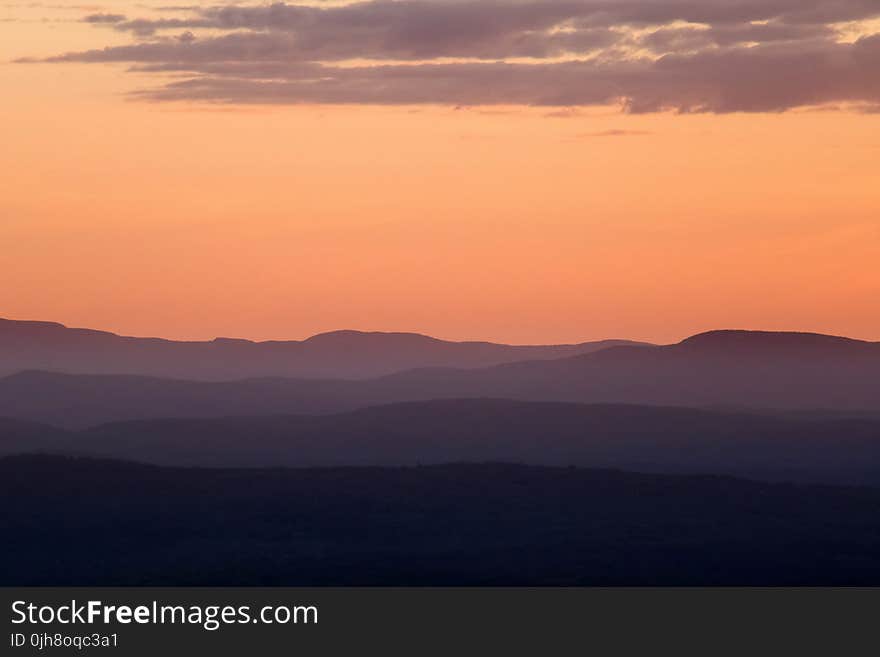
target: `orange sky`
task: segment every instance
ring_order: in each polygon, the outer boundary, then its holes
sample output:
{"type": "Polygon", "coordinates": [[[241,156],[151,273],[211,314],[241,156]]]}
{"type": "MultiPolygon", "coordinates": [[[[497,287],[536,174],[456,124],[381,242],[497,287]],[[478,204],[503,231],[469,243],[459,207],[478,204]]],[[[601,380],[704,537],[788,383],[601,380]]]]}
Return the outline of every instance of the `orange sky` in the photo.
{"type": "MultiPolygon", "coordinates": [[[[2,63],[1,67],[3,144],[0,155],[0,317],[53,320],[125,333],[183,338],[298,338],[329,329],[412,330],[452,339],[488,339],[511,342],[557,342],[616,337],[668,341],[711,328],[798,329],[880,340],[880,115],[845,111],[795,111],[771,114],[623,115],[615,107],[565,111],[520,107],[248,105],[165,104],[127,100],[123,94],[145,82],[119,65],[2,63]]],[[[0,60],[38,56],[128,40],[75,22],[36,22],[40,10],[4,6],[0,24],[0,60]]],[[[59,20],[79,15],[55,10],[59,20]]]]}

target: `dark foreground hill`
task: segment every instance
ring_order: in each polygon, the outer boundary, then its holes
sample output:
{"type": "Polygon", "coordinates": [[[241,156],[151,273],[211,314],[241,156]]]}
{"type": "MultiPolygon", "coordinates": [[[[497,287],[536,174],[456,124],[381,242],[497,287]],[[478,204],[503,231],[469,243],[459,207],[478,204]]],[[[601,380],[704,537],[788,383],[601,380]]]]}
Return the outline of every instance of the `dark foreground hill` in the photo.
{"type": "Polygon", "coordinates": [[[616,472],[492,465],[448,466],[401,469],[247,470],[189,470],[49,457],[14,457],[0,460],[0,525],[5,530],[0,585],[807,585],[880,585],[880,490],[763,484],[725,478],[640,475],[616,472]]]}
{"type": "Polygon", "coordinates": [[[489,400],[439,400],[370,408],[338,415],[258,417],[137,421],[110,424],[78,432],[63,433],[48,427],[45,437],[32,425],[23,439],[20,430],[7,440],[0,422],[0,454],[44,451],[99,456],[170,466],[247,467],[407,466],[461,462],[495,462],[622,469],[641,472],[726,474],[768,480],[880,485],[880,419],[792,417],[674,408],[489,400]]]}
{"type": "Polygon", "coordinates": [[[211,381],[261,377],[351,378],[374,377],[408,369],[433,366],[471,368],[529,359],[550,359],[588,353],[612,346],[639,344],[624,340],[610,340],[577,344],[520,346],[480,342],[450,342],[419,334],[342,331],[320,334],[305,340],[256,342],[247,340],[219,338],[211,341],[189,342],[122,336],[103,331],[69,328],[58,323],[17,321],[0,319],[0,377],[29,369],[84,374],[124,374],[211,381]]]}
{"type": "Polygon", "coordinates": [[[809,334],[737,332],[722,331],[698,336],[672,346],[613,347],[587,355],[553,360],[526,361],[479,369],[432,368],[415,370],[368,380],[253,379],[225,382],[199,382],[131,376],[79,376],[30,371],[0,379],[0,415],[76,428],[120,420],[172,417],[208,417],[304,413],[330,413],[395,402],[450,398],[506,398],[523,400],[703,407],[723,407],[857,413],[880,413],[880,344],[809,334]]]}

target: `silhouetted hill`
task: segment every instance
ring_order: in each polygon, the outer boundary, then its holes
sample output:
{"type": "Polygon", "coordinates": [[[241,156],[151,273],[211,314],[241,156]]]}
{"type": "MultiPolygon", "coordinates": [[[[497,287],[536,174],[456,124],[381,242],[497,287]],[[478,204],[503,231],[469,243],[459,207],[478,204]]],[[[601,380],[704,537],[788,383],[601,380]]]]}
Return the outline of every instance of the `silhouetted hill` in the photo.
{"type": "Polygon", "coordinates": [[[253,379],[230,382],[201,382],[133,376],[109,375],[72,375],[41,372],[22,372],[0,380],[0,415],[50,423],[58,426],[75,428],[121,420],[162,417],[212,417],[232,415],[253,415],[298,412],[332,412],[342,409],[355,408],[363,402],[369,403],[369,388],[352,381],[336,380],[253,379]]]}
{"type": "Polygon", "coordinates": [[[880,420],[832,418],[807,419],[677,408],[518,402],[499,400],[451,400],[399,404],[334,415],[138,421],[109,424],[69,435],[56,451],[176,466],[243,467],[410,466],[415,465],[494,462],[623,469],[642,472],[727,474],[767,480],[880,485],[880,420]]]}
{"type": "Polygon", "coordinates": [[[612,340],[569,345],[515,346],[482,342],[449,342],[418,334],[339,331],[318,335],[303,341],[276,341],[260,342],[223,338],[205,342],[185,342],[160,339],[127,337],[101,331],[69,328],[57,323],[0,320],[0,377],[27,369],[86,374],[124,374],[212,381],[258,377],[361,378],[378,376],[402,370],[429,366],[480,367],[527,359],[549,359],[587,353],[611,346],[637,343],[621,340],[612,340]]]}
{"type": "Polygon", "coordinates": [[[536,400],[688,406],[729,406],[758,408],[847,410],[851,411],[880,410],[880,344],[812,334],[735,331],[715,331],[690,338],[674,345],[646,347],[613,347],[593,354],[543,362],[519,362],[468,372],[447,369],[412,371],[384,377],[382,384],[390,389],[421,391],[424,397],[459,396],[489,396],[536,400]]]}
{"type": "Polygon", "coordinates": [[[719,477],[675,477],[615,472],[497,465],[303,470],[187,470],[78,459],[25,457],[0,459],[0,496],[15,503],[0,505],[4,557],[0,562],[0,585],[872,585],[880,585],[880,490],[763,484],[719,477]]]}
{"type": "Polygon", "coordinates": [[[56,374],[43,372],[26,372],[0,379],[0,415],[72,427],[81,427],[119,420],[170,417],[197,417],[336,412],[395,402],[450,398],[506,398],[522,400],[703,407],[747,408],[859,414],[880,412],[880,344],[816,335],[723,331],[700,335],[671,346],[611,347],[588,355],[550,360],[525,361],[478,369],[423,368],[363,381],[266,378],[223,382],[198,382],[129,376],[56,374]]]}
{"type": "Polygon", "coordinates": [[[844,337],[802,332],[778,332],[735,330],[716,330],[695,335],[684,340],[677,346],[679,350],[713,352],[721,352],[728,355],[770,357],[791,357],[800,358],[807,355],[814,358],[821,356],[852,356],[876,354],[880,343],[867,342],[844,337]]]}
{"type": "Polygon", "coordinates": [[[8,418],[0,417],[0,456],[25,453],[66,450],[71,447],[65,441],[73,439],[75,435],[47,425],[8,418]]]}

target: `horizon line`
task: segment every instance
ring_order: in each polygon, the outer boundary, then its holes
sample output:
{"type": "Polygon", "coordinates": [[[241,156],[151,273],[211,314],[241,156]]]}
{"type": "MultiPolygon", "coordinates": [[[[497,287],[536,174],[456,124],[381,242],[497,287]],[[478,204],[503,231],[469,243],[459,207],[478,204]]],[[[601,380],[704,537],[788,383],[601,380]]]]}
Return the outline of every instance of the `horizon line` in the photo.
{"type": "Polygon", "coordinates": [[[648,346],[663,346],[677,344],[702,335],[717,333],[747,333],[772,334],[810,335],[844,339],[869,343],[877,343],[878,341],[834,333],[796,329],[731,328],[727,327],[702,330],[687,334],[681,339],[671,342],[642,340],[633,338],[615,337],[576,341],[515,343],[485,339],[450,339],[415,330],[387,330],[344,328],[321,331],[302,338],[282,338],[258,339],[217,335],[211,338],[194,339],[167,337],[152,335],[132,335],[109,330],[89,327],[73,326],[55,320],[16,319],[0,316],[0,322],[51,326],[72,331],[85,331],[105,334],[122,338],[183,343],[207,343],[225,341],[255,344],[288,343],[305,343],[321,337],[343,334],[368,335],[401,336],[417,337],[440,342],[458,344],[492,344],[511,347],[560,346],[574,346],[586,344],[608,342],[626,342],[648,346]]]}

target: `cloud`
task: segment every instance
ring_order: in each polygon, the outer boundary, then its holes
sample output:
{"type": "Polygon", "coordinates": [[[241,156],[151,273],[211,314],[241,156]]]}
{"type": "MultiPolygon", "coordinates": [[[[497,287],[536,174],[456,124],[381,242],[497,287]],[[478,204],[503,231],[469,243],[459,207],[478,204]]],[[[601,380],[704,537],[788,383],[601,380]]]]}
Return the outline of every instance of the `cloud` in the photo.
{"type": "MultiPolygon", "coordinates": [[[[220,29],[258,29],[300,32],[316,30],[322,33],[345,31],[387,35],[392,40],[416,41],[426,37],[429,44],[441,42],[451,45],[485,38],[496,34],[542,30],[565,24],[575,29],[629,25],[663,25],[674,22],[725,26],[754,24],[763,21],[773,21],[781,25],[821,25],[872,18],[880,12],[876,0],[827,0],[822,3],[812,3],[801,0],[370,0],[341,5],[313,6],[279,3],[255,6],[191,7],[190,27],[208,26],[220,29]]],[[[163,27],[164,19],[151,21],[157,30],[163,27]]],[[[137,28],[142,30],[149,21],[142,21],[137,28]]]]}
{"type": "Polygon", "coordinates": [[[821,5],[795,0],[375,0],[344,5],[285,5],[188,7],[189,16],[136,19],[100,14],[85,19],[138,37],[130,44],[49,57],[52,62],[120,62],[142,72],[183,74],[187,76],[139,93],[140,97],[158,101],[191,100],[237,103],[336,103],[486,105],[513,104],[565,107],[618,103],[631,112],[671,111],[688,112],[780,111],[804,105],[852,102],[872,106],[880,102],[877,71],[880,64],[880,37],[868,34],[854,42],[843,42],[837,25],[880,16],[878,0],[830,0],[821,5]]]}
{"type": "Polygon", "coordinates": [[[117,24],[126,20],[126,16],[122,14],[102,13],[97,13],[95,14],[91,14],[84,17],[83,21],[87,23],[100,24],[117,24]]]}
{"type": "Polygon", "coordinates": [[[602,131],[581,134],[577,137],[584,138],[611,137],[645,136],[651,134],[650,132],[641,130],[611,129],[602,131]]]}

